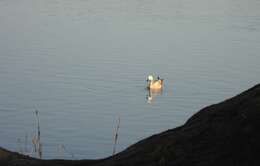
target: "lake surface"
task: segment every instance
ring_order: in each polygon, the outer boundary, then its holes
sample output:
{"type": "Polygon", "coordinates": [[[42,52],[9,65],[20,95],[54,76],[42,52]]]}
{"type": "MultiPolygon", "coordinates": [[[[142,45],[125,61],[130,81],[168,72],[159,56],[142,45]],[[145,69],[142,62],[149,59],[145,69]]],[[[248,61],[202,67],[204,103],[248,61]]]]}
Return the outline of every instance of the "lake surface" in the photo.
{"type": "Polygon", "coordinates": [[[37,130],[37,122],[35,110],[39,111],[41,138],[43,158],[64,158],[68,159],[101,158],[111,155],[113,150],[115,130],[120,116],[120,123],[117,152],[142,139],[156,133],[182,125],[192,115],[200,109],[210,104],[216,103],[233,96],[260,82],[260,0],[210,0],[73,0],[0,0],[0,146],[16,151],[32,154],[32,140],[37,130]],[[149,92],[145,89],[146,77],[150,74],[158,75],[165,79],[165,85],[162,92],[153,94],[151,102],[146,99],[149,92]]]}

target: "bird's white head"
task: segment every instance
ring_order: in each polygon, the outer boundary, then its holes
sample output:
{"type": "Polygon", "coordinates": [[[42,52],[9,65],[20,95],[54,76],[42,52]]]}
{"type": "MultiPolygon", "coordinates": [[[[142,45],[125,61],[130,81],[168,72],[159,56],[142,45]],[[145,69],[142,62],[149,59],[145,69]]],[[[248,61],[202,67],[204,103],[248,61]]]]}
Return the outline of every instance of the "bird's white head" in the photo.
{"type": "Polygon", "coordinates": [[[152,75],[149,75],[148,77],[148,81],[153,81],[153,79],[154,79],[152,75]]]}

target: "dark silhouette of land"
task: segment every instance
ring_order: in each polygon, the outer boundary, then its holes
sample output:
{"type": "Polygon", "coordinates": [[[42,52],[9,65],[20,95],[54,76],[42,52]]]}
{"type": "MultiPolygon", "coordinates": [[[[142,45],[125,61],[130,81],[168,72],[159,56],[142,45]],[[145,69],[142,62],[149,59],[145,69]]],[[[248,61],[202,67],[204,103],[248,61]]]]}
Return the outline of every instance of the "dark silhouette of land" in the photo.
{"type": "Polygon", "coordinates": [[[70,166],[106,166],[132,166],[136,165],[153,166],[173,165],[174,166],[201,166],[205,165],[216,166],[221,166],[225,165],[230,166],[256,166],[260,165],[260,83],[252,88],[230,99],[224,101],[220,103],[209,106],[201,110],[190,118],[184,125],[152,136],[141,141],[129,147],[125,150],[113,156],[104,159],[96,160],[42,160],[33,158],[26,156],[0,148],[0,166],[57,166],[61,165],[70,166]]]}

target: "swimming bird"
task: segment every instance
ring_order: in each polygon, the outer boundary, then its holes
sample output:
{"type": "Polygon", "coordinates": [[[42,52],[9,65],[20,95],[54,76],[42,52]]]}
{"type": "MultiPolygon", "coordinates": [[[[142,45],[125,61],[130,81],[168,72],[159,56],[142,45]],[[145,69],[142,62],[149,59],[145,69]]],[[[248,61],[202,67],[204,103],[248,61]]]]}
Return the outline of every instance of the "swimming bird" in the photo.
{"type": "Polygon", "coordinates": [[[157,80],[154,80],[153,76],[151,75],[149,75],[147,79],[147,88],[153,90],[157,90],[162,89],[163,82],[163,78],[162,80],[158,75],[157,80]]]}

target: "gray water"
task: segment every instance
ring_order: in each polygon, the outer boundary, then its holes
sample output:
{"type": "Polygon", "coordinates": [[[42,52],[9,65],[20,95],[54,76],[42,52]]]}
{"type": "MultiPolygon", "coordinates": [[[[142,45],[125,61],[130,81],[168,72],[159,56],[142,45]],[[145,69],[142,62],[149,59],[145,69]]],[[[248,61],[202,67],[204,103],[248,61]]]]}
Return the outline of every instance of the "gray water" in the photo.
{"type": "Polygon", "coordinates": [[[38,109],[39,113],[43,158],[102,158],[111,155],[113,150],[115,129],[120,116],[120,125],[117,152],[142,139],[156,133],[182,125],[188,118],[200,109],[210,104],[216,103],[235,95],[260,82],[260,1],[255,0],[141,0],[5,0],[0,0],[0,146],[16,151],[32,151],[32,139],[37,129],[37,123],[34,111],[38,109]],[[147,101],[148,92],[145,88],[146,78],[150,74],[159,75],[165,79],[165,84],[162,92],[154,94],[151,101],[147,101]]]}

